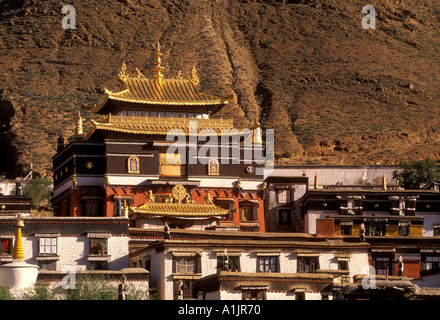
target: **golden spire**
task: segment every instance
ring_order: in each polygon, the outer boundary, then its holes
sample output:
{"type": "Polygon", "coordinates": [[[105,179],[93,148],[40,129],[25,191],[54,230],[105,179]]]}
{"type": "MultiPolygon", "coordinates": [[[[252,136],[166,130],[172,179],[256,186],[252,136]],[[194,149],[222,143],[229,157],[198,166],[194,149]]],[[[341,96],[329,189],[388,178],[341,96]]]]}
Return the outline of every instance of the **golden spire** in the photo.
{"type": "Polygon", "coordinates": [[[83,135],[83,122],[84,118],[81,117],[80,111],[78,111],[78,113],[76,117],[75,116],[76,124],[76,135],[83,135]]]}
{"type": "Polygon", "coordinates": [[[197,85],[198,85],[200,81],[197,74],[197,70],[196,70],[195,66],[193,66],[191,72],[191,78],[188,79],[196,86],[197,85]]]}
{"type": "Polygon", "coordinates": [[[129,217],[130,207],[128,204],[126,200],[124,200],[124,215],[125,217],[129,217]]]}
{"type": "Polygon", "coordinates": [[[24,252],[22,239],[22,235],[21,228],[24,227],[24,222],[23,222],[21,214],[18,214],[16,218],[16,223],[15,228],[16,226],[15,237],[15,241],[12,255],[14,260],[21,261],[23,261],[24,257],[24,252]]]}
{"type": "Polygon", "coordinates": [[[152,69],[155,73],[153,76],[156,80],[156,82],[161,83],[161,82],[163,78],[163,73],[162,73],[165,69],[165,68],[161,66],[161,56],[163,55],[160,51],[160,43],[158,42],[157,46],[157,50],[155,54],[156,58],[156,62],[155,63],[156,67],[152,69]]]}

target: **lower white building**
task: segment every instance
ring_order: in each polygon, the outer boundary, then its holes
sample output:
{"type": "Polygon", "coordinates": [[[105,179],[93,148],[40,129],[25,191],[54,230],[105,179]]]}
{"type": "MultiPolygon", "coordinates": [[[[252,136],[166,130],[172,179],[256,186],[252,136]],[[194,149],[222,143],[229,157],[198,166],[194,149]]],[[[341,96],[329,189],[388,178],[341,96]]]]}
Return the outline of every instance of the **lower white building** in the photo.
{"type": "MultiPolygon", "coordinates": [[[[120,270],[129,266],[129,238],[128,231],[129,219],[124,217],[40,217],[24,218],[24,225],[22,229],[23,245],[26,263],[38,265],[41,270],[57,271],[70,270],[120,270]]],[[[0,260],[1,264],[12,262],[12,252],[15,230],[14,225],[15,219],[11,217],[0,217],[0,236],[1,248],[0,260]]]]}
{"type": "Polygon", "coordinates": [[[179,238],[158,241],[131,254],[131,259],[138,261],[140,266],[150,271],[151,277],[150,285],[155,288],[160,299],[166,300],[183,299],[224,299],[228,300],[237,299],[336,299],[340,289],[348,283],[352,282],[355,275],[368,273],[368,244],[359,242],[346,242],[340,239],[320,239],[310,235],[290,233],[252,233],[203,231],[198,239],[179,238]]]}

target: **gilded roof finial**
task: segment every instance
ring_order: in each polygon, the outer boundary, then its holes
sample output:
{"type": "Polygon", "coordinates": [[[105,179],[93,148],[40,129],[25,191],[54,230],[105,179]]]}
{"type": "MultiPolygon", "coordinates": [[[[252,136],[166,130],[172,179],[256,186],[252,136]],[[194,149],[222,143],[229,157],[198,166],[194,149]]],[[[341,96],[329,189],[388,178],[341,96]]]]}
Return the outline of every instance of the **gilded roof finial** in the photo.
{"type": "Polygon", "coordinates": [[[126,200],[124,200],[124,215],[125,217],[129,217],[130,210],[130,206],[128,204],[126,200]]]}
{"type": "Polygon", "coordinates": [[[161,66],[161,56],[163,55],[160,51],[160,43],[158,42],[157,46],[157,50],[155,54],[156,58],[156,62],[155,63],[156,67],[152,69],[155,73],[153,76],[156,80],[156,82],[161,83],[161,82],[163,78],[163,73],[162,73],[165,69],[165,68],[161,66]]]}
{"type": "Polygon", "coordinates": [[[136,77],[143,78],[145,77],[140,70],[141,69],[136,68],[135,70],[136,72],[135,76],[136,74],[136,77]]]}
{"type": "Polygon", "coordinates": [[[195,86],[199,84],[200,81],[197,74],[197,71],[194,65],[191,70],[191,77],[189,79],[195,86]]]}
{"type": "Polygon", "coordinates": [[[16,227],[15,237],[15,241],[12,255],[14,260],[21,261],[23,261],[24,257],[24,252],[22,239],[22,235],[21,228],[24,227],[24,222],[23,222],[21,214],[19,213],[16,218],[16,223],[15,227],[16,227]]]}
{"type": "Polygon", "coordinates": [[[125,63],[123,63],[121,67],[121,69],[118,75],[118,79],[125,82],[128,78],[129,74],[125,72],[127,68],[125,63]]]}
{"type": "Polygon", "coordinates": [[[173,77],[176,79],[180,79],[178,80],[183,79],[182,73],[179,69],[178,73],[173,77]]]}
{"type": "Polygon", "coordinates": [[[76,117],[75,116],[76,124],[76,135],[83,135],[83,122],[84,118],[81,117],[80,111],[78,111],[78,113],[76,117]]]}

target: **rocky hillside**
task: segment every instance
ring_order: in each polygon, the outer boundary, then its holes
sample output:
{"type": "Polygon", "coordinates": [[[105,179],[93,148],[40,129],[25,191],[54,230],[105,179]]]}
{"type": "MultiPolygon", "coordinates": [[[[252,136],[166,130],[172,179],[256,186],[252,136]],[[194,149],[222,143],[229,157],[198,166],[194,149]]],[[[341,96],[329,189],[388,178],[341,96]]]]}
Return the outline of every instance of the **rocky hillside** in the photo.
{"type": "Polygon", "coordinates": [[[0,0],[0,152],[0,170],[13,177],[27,171],[32,161],[35,170],[44,175],[50,174],[52,156],[55,152],[56,138],[62,131],[66,136],[73,132],[73,117],[80,108],[87,120],[93,117],[82,107],[100,102],[104,95],[103,88],[118,89],[117,74],[124,61],[131,73],[138,67],[147,76],[153,66],[153,54],[156,43],[160,41],[166,68],[165,75],[171,77],[179,71],[189,76],[192,65],[198,69],[201,91],[222,96],[235,94],[236,99],[224,112],[224,116],[233,116],[237,126],[244,127],[257,117],[264,127],[276,129],[276,160],[282,164],[393,164],[402,157],[421,158],[438,158],[440,151],[440,99],[438,93],[440,82],[440,2],[436,0],[384,0],[370,1],[377,13],[376,29],[364,30],[362,26],[364,0],[97,0],[60,2],[53,0],[0,0]],[[62,7],[69,4],[76,8],[76,29],[64,30],[61,24],[63,18],[62,7]]]}

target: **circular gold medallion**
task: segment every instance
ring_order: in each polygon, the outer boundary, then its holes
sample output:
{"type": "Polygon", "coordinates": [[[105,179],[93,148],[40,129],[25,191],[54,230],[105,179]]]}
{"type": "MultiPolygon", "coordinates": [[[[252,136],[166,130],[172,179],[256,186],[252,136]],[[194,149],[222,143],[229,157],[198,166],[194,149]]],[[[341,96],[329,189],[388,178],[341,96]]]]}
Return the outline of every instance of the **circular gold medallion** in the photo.
{"type": "Polygon", "coordinates": [[[91,162],[87,162],[86,164],[86,168],[91,169],[93,168],[93,163],[91,162]]]}
{"type": "Polygon", "coordinates": [[[185,198],[187,194],[186,190],[184,186],[180,184],[177,184],[172,190],[172,195],[175,200],[180,202],[181,201],[185,198]]]}

